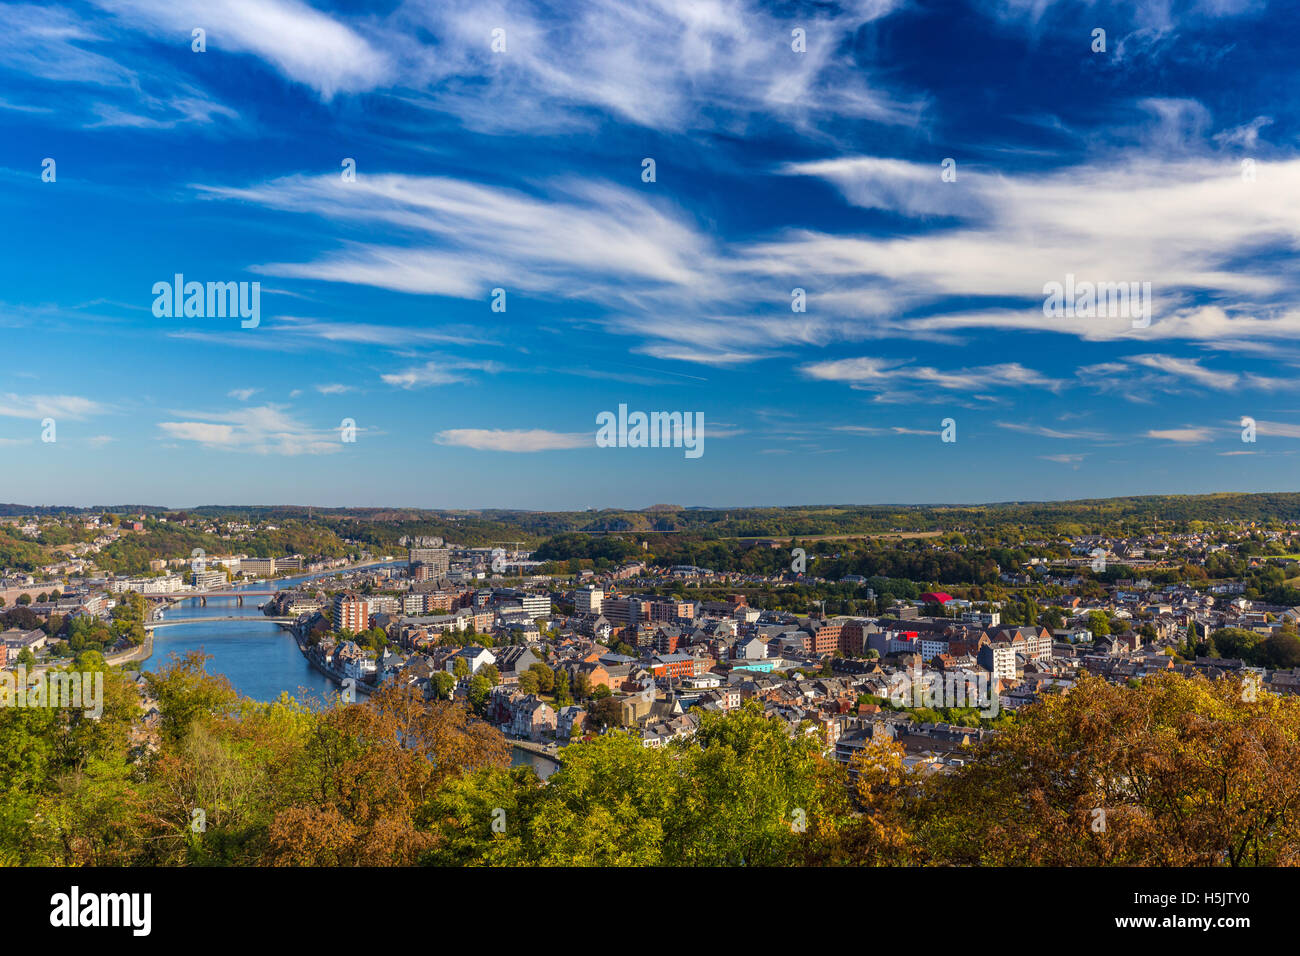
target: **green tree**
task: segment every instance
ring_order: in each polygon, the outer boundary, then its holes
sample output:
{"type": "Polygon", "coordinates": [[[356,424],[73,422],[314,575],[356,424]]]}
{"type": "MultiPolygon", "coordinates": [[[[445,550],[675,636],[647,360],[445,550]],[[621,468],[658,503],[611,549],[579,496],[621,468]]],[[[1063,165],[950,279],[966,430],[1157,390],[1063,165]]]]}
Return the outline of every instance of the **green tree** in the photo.
{"type": "Polygon", "coordinates": [[[451,700],[456,684],[456,678],[445,671],[437,671],[430,678],[436,700],[451,700]]]}
{"type": "Polygon", "coordinates": [[[555,686],[555,672],[549,667],[542,663],[537,663],[530,666],[529,671],[536,675],[540,692],[545,693],[549,693],[553,691],[555,686]]]}
{"type": "Polygon", "coordinates": [[[1088,628],[1095,637],[1109,636],[1111,632],[1111,628],[1109,620],[1103,612],[1099,611],[1090,611],[1087,616],[1087,620],[1088,628]]]}
{"type": "Polygon", "coordinates": [[[570,690],[570,684],[568,671],[558,670],[555,674],[554,699],[556,708],[568,706],[573,702],[570,690]]]}
{"type": "Polygon", "coordinates": [[[475,714],[481,717],[485,715],[488,702],[493,686],[489,678],[480,671],[469,679],[468,690],[468,701],[475,714]]]}

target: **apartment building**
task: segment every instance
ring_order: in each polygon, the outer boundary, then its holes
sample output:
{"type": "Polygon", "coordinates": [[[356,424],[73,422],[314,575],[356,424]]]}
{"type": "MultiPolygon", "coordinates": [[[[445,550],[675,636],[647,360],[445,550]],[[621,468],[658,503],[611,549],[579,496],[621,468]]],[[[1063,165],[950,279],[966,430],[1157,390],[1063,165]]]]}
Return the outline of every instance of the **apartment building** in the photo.
{"type": "Polygon", "coordinates": [[[601,614],[604,597],[603,589],[592,586],[575,590],[574,595],[575,610],[577,614],[601,614]]]}
{"type": "Polygon", "coordinates": [[[451,554],[450,549],[442,548],[421,548],[409,548],[408,553],[409,562],[412,566],[423,565],[423,570],[419,572],[425,577],[417,577],[417,580],[427,580],[445,576],[450,569],[450,562],[451,554]]]}
{"type": "Polygon", "coordinates": [[[358,633],[369,629],[371,612],[369,601],[365,598],[354,593],[339,594],[334,598],[333,613],[334,631],[347,630],[358,633]]]}
{"type": "Polygon", "coordinates": [[[196,590],[206,590],[224,586],[227,582],[225,571],[194,571],[191,578],[191,582],[196,590]]]}
{"type": "Polygon", "coordinates": [[[695,614],[695,606],[693,602],[664,601],[651,602],[650,609],[650,620],[656,622],[676,623],[680,621],[687,621],[694,620],[695,614]]]}
{"type": "Polygon", "coordinates": [[[803,624],[801,629],[807,631],[810,635],[809,649],[819,655],[838,652],[845,622],[841,620],[810,619],[803,624]]]}
{"type": "Polygon", "coordinates": [[[648,621],[650,616],[650,602],[639,598],[626,597],[606,599],[602,604],[602,613],[613,625],[621,627],[635,625],[644,621],[648,621]]]}
{"type": "Polygon", "coordinates": [[[244,574],[254,576],[270,576],[274,574],[276,562],[274,558],[246,557],[240,559],[239,571],[244,574]]]}
{"type": "Polygon", "coordinates": [[[1016,657],[1017,650],[1023,650],[1024,643],[1023,639],[1017,638],[1013,640],[1000,640],[991,642],[981,647],[978,659],[979,664],[991,673],[993,680],[1013,681],[1017,678],[1016,657]]]}

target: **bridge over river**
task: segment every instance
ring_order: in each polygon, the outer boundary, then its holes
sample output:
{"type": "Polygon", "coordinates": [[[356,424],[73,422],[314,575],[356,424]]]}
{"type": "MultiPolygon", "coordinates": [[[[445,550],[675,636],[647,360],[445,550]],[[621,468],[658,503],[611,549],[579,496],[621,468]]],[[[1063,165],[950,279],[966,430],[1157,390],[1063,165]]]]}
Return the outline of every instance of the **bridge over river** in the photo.
{"type": "Polygon", "coordinates": [[[273,597],[280,591],[274,590],[210,590],[209,591],[177,592],[165,596],[174,602],[196,599],[200,600],[200,606],[206,606],[208,598],[236,598],[238,606],[242,606],[246,597],[273,597]]]}
{"type": "Polygon", "coordinates": [[[145,623],[144,628],[148,631],[158,628],[178,625],[230,621],[255,622],[265,621],[278,624],[287,629],[291,627],[296,619],[288,617],[271,617],[248,615],[238,616],[211,616],[162,619],[145,623]]]}

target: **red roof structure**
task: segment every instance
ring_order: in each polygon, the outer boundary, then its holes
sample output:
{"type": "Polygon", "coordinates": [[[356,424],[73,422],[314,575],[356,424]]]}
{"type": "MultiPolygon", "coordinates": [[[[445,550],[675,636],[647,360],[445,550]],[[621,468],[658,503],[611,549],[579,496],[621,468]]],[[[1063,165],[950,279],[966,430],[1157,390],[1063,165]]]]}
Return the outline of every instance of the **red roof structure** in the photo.
{"type": "Polygon", "coordinates": [[[952,596],[944,592],[927,592],[921,595],[921,601],[928,603],[933,603],[944,604],[949,601],[953,600],[952,596]]]}

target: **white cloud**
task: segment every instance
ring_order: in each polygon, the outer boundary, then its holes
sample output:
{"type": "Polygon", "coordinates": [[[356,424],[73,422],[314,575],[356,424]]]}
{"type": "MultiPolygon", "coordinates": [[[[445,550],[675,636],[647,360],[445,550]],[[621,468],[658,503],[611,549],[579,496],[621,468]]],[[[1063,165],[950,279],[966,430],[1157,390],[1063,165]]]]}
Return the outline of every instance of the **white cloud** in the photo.
{"type": "Polygon", "coordinates": [[[447,178],[374,173],[345,184],[338,175],[294,176],[250,188],[200,187],[210,197],[258,203],[276,209],[413,231],[428,244],[406,247],[353,244],[312,263],[271,263],[259,268],[265,274],[371,285],[411,293],[485,299],[498,286],[510,292],[565,292],[581,287],[594,297],[623,302],[623,296],[609,294],[610,285],[623,280],[718,291],[722,286],[710,277],[711,244],[679,215],[670,215],[644,193],[621,187],[573,180],[552,184],[551,198],[447,178]],[[604,284],[592,287],[583,279],[603,275],[604,284]]]}
{"type": "Polygon", "coordinates": [[[860,357],[822,361],[803,365],[799,371],[816,380],[846,382],[854,388],[888,392],[900,387],[908,389],[933,387],[958,392],[977,392],[1005,387],[1029,387],[1055,389],[1058,383],[1015,362],[954,370],[941,370],[933,367],[912,365],[901,361],[868,357],[860,357]]]}
{"type": "MultiPolygon", "coordinates": [[[[606,329],[643,339],[635,349],[662,359],[728,366],[779,356],[787,349],[885,337],[960,342],[962,333],[983,329],[1054,332],[1093,341],[1196,340],[1231,350],[1257,339],[1300,338],[1300,311],[1289,308],[1300,285],[1275,257],[1251,255],[1260,248],[1300,245],[1300,160],[1261,164],[1257,183],[1244,183],[1234,162],[1211,159],[1162,160],[1140,153],[1123,167],[1091,165],[1017,177],[964,168],[957,183],[939,182],[939,167],[862,156],[784,166],[786,174],[821,177],[838,186],[850,201],[911,217],[924,230],[866,237],[794,229],[760,241],[727,243],[654,192],[573,180],[537,184],[527,191],[436,177],[373,173],[344,184],[337,175],[290,177],[246,188],[200,187],[205,195],[371,227],[407,231],[414,239],[407,247],[350,242],[307,262],[262,264],[264,274],[370,285],[410,293],[487,300],[492,290],[587,302],[604,306],[606,329]],[[1043,286],[1072,274],[1080,281],[1151,283],[1151,325],[1135,329],[1130,318],[1045,318],[1043,286]],[[789,312],[790,288],[806,288],[808,312],[789,312]]],[[[330,339],[393,342],[425,334],[385,327],[294,320],[330,339]]],[[[1140,362],[1152,370],[1219,388],[1230,373],[1208,370],[1193,361],[1146,355],[1140,362]]],[[[950,380],[965,373],[934,371],[950,380]]],[[[1023,382],[1046,387],[1041,377],[1023,382]]]]}
{"type": "Polygon", "coordinates": [[[994,423],[1000,428],[1046,438],[1068,440],[1102,440],[1106,438],[1105,434],[1092,431],[1069,431],[1025,423],[1001,422],[994,423]]]}
{"type": "Polygon", "coordinates": [[[1295,424],[1265,421],[1256,421],[1256,434],[1259,435],[1292,438],[1300,438],[1300,425],[1295,424]]]}
{"type": "Polygon", "coordinates": [[[65,418],[79,420],[103,413],[108,409],[98,402],[78,396],[66,395],[23,395],[9,393],[0,395],[0,416],[39,420],[49,416],[57,420],[65,418]]]}
{"type": "MultiPolygon", "coordinates": [[[[206,126],[220,119],[239,121],[239,113],[215,101],[160,58],[135,58],[131,67],[120,62],[128,44],[119,25],[109,18],[94,18],[51,4],[0,4],[0,68],[63,85],[56,115],[88,127],[118,126],[138,128],[169,129],[188,124],[206,126]]],[[[32,112],[52,112],[39,100],[33,103],[4,102],[4,108],[32,112]]],[[[180,34],[187,40],[192,23],[180,34]]],[[[32,94],[48,98],[48,91],[32,94]]]]}
{"type": "Polygon", "coordinates": [[[1261,129],[1272,124],[1273,118],[1265,116],[1258,116],[1248,123],[1216,134],[1213,139],[1222,146],[1235,146],[1247,149],[1255,149],[1259,142],[1259,133],[1261,129]]]}
{"type": "Polygon", "coordinates": [[[938,166],[857,157],[789,165],[785,173],[820,177],[836,185],[850,202],[918,218],[947,208],[960,222],[912,235],[872,237],[833,235],[806,230],[747,247],[752,262],[769,273],[818,278],[822,301],[838,301],[840,314],[853,314],[853,303],[866,294],[855,314],[877,334],[933,336],[979,328],[1054,331],[1092,340],[1181,338],[1226,341],[1255,337],[1290,338],[1300,332],[1300,315],[1286,308],[1297,283],[1276,260],[1250,254],[1268,246],[1300,244],[1300,160],[1259,163],[1257,182],[1245,182],[1235,159],[1202,158],[1170,160],[1139,152],[1123,166],[1094,164],[1017,177],[966,167],[955,183],[940,183],[938,166]],[[1129,318],[1048,318],[1043,315],[1044,284],[1064,281],[1068,273],[1080,281],[1151,282],[1154,314],[1149,328],[1134,328],[1129,318]],[[1025,299],[1024,308],[984,307],[944,310],[945,297],[1025,299]],[[1220,304],[1203,306],[1193,299],[1213,294],[1220,304]],[[913,318],[893,318],[904,308],[921,313],[913,318]]]}
{"type": "Polygon", "coordinates": [[[299,422],[281,406],[269,405],[248,407],[220,413],[193,414],[190,420],[159,422],[157,427],[168,437],[197,443],[211,449],[294,456],[305,454],[327,454],[341,450],[340,433],[335,429],[316,429],[299,422]]]}
{"type": "Polygon", "coordinates": [[[439,432],[434,441],[440,444],[483,450],[513,452],[534,452],[594,446],[594,433],[562,433],[537,429],[527,430],[484,429],[452,429],[439,432]]]}
{"type": "Polygon", "coordinates": [[[403,7],[406,31],[426,31],[436,38],[434,46],[412,49],[407,73],[420,79],[408,85],[429,90],[423,102],[433,109],[452,112],[473,128],[546,129],[592,123],[588,111],[594,109],[643,126],[677,131],[697,127],[738,126],[751,116],[774,117],[814,131],[818,117],[836,115],[894,123],[913,123],[921,106],[894,98],[868,65],[853,57],[850,42],[862,27],[887,15],[902,4],[894,0],[809,7],[795,21],[763,4],[741,0],[656,0],[643,4],[612,0],[591,0],[563,7],[563,18],[541,3],[511,0],[418,0],[403,7]],[[492,28],[506,30],[506,53],[494,53],[490,46],[492,28]],[[797,25],[806,31],[806,53],[793,53],[791,31],[797,25]]]}
{"type": "Polygon", "coordinates": [[[484,362],[431,360],[420,366],[409,368],[399,372],[382,374],[380,379],[387,384],[407,389],[421,387],[445,385],[467,381],[468,377],[463,372],[472,370],[496,373],[503,369],[499,363],[488,361],[484,362]]]}
{"type": "Polygon", "coordinates": [[[1165,355],[1140,355],[1129,359],[1134,363],[1179,377],[1187,378],[1197,383],[1214,389],[1223,390],[1234,387],[1240,379],[1239,374],[1228,372],[1217,372],[1202,367],[1197,359],[1188,359],[1165,355]]]}
{"type": "Polygon", "coordinates": [[[207,56],[216,57],[229,52],[254,54],[276,67],[284,75],[316,90],[327,100],[339,92],[367,91],[390,81],[394,68],[386,55],[354,28],[298,0],[94,0],[124,22],[170,43],[184,42],[188,46],[191,30],[200,25],[207,31],[207,56]]]}
{"type": "Polygon", "coordinates": [[[1215,433],[1212,429],[1205,427],[1189,427],[1177,429],[1151,430],[1146,433],[1146,437],[1161,440],[1177,443],[1200,443],[1210,441],[1215,433]]]}

